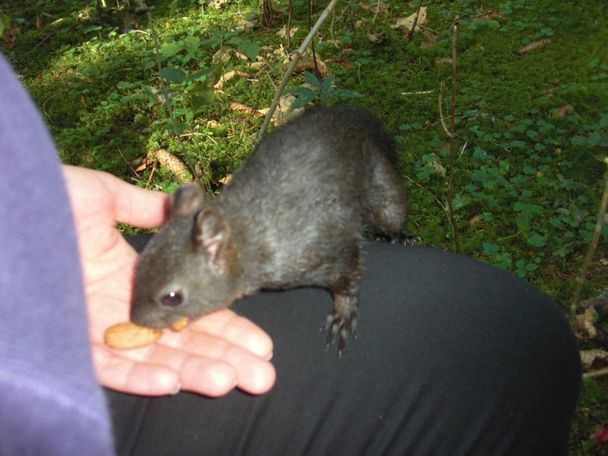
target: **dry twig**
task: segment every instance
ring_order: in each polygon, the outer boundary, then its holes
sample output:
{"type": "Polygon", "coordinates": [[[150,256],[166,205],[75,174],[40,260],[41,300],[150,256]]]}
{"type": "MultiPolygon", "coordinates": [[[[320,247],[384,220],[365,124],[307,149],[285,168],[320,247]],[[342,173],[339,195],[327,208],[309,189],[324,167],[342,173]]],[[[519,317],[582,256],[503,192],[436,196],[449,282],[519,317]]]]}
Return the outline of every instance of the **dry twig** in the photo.
{"type": "Polygon", "coordinates": [[[448,203],[450,224],[452,228],[454,246],[456,253],[461,251],[459,231],[455,217],[453,203],[453,192],[456,162],[456,137],[455,124],[456,102],[456,89],[457,85],[456,74],[456,57],[457,55],[456,48],[458,25],[458,18],[456,18],[452,28],[452,70],[451,93],[450,137],[449,135],[450,145],[449,170],[448,179],[447,197],[448,203]]]}
{"type": "Polygon", "coordinates": [[[608,375],[608,368],[605,368],[594,371],[587,372],[583,374],[583,378],[591,378],[598,377],[606,375],[608,375]]]}
{"type": "Polygon", "coordinates": [[[441,82],[440,87],[438,99],[438,107],[439,111],[440,123],[447,137],[451,139],[452,135],[447,126],[445,122],[444,116],[443,113],[443,101],[442,99],[444,84],[445,83],[441,82]]]}
{"type": "Polygon", "coordinates": [[[420,1],[420,2],[417,9],[412,28],[411,29],[408,34],[407,39],[407,43],[411,42],[413,38],[418,22],[420,16],[420,12],[422,7],[422,1],[420,1]]]}
{"type": "Polygon", "coordinates": [[[257,142],[259,143],[263,137],[270,121],[279,102],[282,93],[293,71],[319,29],[329,14],[335,7],[338,0],[331,0],[319,17],[300,46],[296,51],[287,69],[283,75],[280,84],[276,91],[270,107],[266,115],[262,126],[258,135],[257,142]]]}
{"type": "MultiPolygon", "coordinates": [[[[589,246],[580,271],[576,279],[576,286],[570,308],[570,320],[573,325],[576,320],[576,312],[580,299],[581,292],[584,284],[586,275],[599,241],[601,233],[604,223],[604,219],[608,204],[608,169],[607,169],[604,176],[605,185],[600,205],[597,216],[596,224],[591,242],[589,246]]],[[[608,166],[608,157],[606,157],[603,162],[608,166]]]]}

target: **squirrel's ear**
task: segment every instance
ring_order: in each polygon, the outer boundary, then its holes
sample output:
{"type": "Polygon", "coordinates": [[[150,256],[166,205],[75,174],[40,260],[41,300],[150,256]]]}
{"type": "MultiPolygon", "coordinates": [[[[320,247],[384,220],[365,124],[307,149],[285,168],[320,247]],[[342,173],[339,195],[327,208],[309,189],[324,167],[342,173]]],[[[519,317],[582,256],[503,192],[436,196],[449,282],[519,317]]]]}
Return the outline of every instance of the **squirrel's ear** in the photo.
{"type": "Polygon", "coordinates": [[[204,196],[201,189],[197,184],[191,183],[185,183],[178,188],[173,195],[171,201],[171,209],[172,215],[183,216],[187,215],[200,208],[204,202],[204,196]]]}
{"type": "Polygon", "coordinates": [[[228,259],[227,251],[230,238],[230,228],[228,222],[218,209],[211,205],[207,205],[196,214],[192,232],[192,240],[196,251],[204,255],[206,262],[214,274],[223,274],[226,270],[228,259]]]}

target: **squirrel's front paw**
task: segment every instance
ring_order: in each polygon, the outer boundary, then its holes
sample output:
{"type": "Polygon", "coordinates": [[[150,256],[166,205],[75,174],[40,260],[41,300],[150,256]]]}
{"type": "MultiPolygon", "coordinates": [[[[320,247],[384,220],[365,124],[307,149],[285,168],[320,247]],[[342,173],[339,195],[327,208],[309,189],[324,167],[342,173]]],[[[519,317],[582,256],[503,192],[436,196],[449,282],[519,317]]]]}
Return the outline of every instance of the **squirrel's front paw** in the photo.
{"type": "Polygon", "coordinates": [[[387,242],[391,244],[398,244],[406,246],[413,246],[420,242],[420,237],[412,234],[407,233],[403,233],[398,235],[392,235],[378,234],[374,237],[376,241],[380,241],[387,242]]]}
{"type": "Polygon", "coordinates": [[[356,319],[357,315],[357,303],[355,297],[343,296],[337,296],[335,300],[335,309],[327,315],[326,321],[321,330],[327,332],[326,347],[327,351],[331,345],[337,340],[338,348],[338,357],[341,357],[343,353],[347,351],[347,341],[350,335],[355,341],[357,338],[357,323],[356,319]]]}

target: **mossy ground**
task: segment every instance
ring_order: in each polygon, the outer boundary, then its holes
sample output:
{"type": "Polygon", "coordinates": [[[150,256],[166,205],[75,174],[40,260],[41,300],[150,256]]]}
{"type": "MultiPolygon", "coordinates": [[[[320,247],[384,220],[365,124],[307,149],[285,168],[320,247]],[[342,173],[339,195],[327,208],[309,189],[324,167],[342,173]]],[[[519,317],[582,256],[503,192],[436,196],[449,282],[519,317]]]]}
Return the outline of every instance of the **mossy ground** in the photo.
{"type": "MultiPolygon", "coordinates": [[[[419,3],[390,1],[376,14],[376,3],[341,2],[316,39],[316,52],[335,78],[333,85],[306,92],[330,101],[346,101],[369,107],[396,136],[403,175],[413,203],[409,230],[421,237],[422,243],[453,250],[452,232],[445,209],[449,142],[439,122],[438,97],[443,82],[444,114],[448,122],[451,78],[451,24],[459,17],[457,44],[457,159],[455,186],[455,215],[460,231],[463,253],[508,269],[529,280],[566,307],[571,298],[575,279],[590,239],[603,186],[604,159],[608,144],[608,5],[589,0],[574,3],[533,0],[427,2],[426,34],[416,33],[411,41],[393,26],[398,18],[412,14],[419,3]],[[544,38],[552,43],[534,52],[517,56],[518,48],[544,38]]],[[[229,108],[232,101],[254,108],[268,107],[278,80],[286,66],[279,50],[287,41],[276,34],[286,21],[284,15],[269,30],[260,26],[256,1],[230,1],[220,11],[193,1],[160,1],[151,15],[159,43],[161,67],[176,70],[162,80],[171,94],[174,120],[169,119],[157,66],[154,35],[145,14],[125,16],[115,6],[97,10],[92,2],[0,2],[0,12],[13,23],[4,36],[3,50],[27,86],[46,119],[64,162],[105,170],[140,185],[168,190],[175,187],[173,175],[163,170],[134,173],[130,162],[156,147],[166,148],[198,172],[199,181],[210,189],[251,152],[262,119],[229,108]],[[212,89],[219,76],[233,69],[248,73],[226,82],[220,91],[212,89]],[[249,65],[256,55],[263,55],[268,66],[253,70],[249,65]],[[220,59],[220,49],[235,49],[250,58],[242,61],[235,53],[220,59]],[[124,21],[130,22],[131,30],[123,34],[124,21]]],[[[593,455],[608,449],[587,439],[596,425],[608,425],[608,395],[605,380],[587,380],[574,432],[572,454],[593,455]]],[[[585,296],[597,295],[608,287],[608,236],[605,231],[583,289],[585,296]]],[[[307,3],[294,0],[293,51],[307,34],[307,3]]],[[[300,74],[293,77],[290,88],[301,87],[306,79],[300,74]]],[[[276,9],[288,7],[283,0],[276,9]]]]}

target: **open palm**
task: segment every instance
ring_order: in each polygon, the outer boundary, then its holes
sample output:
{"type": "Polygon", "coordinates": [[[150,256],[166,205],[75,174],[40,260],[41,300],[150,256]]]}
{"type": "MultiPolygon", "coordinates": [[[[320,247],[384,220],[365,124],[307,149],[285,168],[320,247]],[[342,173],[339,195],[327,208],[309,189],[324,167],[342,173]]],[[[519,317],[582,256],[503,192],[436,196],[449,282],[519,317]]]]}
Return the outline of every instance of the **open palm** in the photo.
{"type": "Polygon", "coordinates": [[[162,193],[148,191],[128,184],[109,174],[65,165],[63,169],[72,205],[78,236],[95,370],[99,381],[107,387],[125,392],[146,395],[171,394],[181,389],[211,396],[221,396],[236,387],[255,394],[263,393],[272,387],[275,377],[275,370],[268,360],[272,353],[272,342],[268,335],[250,321],[227,309],[208,314],[178,333],[167,332],[154,344],[138,349],[119,351],[108,348],[103,342],[103,332],[111,325],[128,320],[137,254],[116,229],[116,223],[120,222],[143,228],[157,227],[164,221],[167,196],[162,193]]]}

